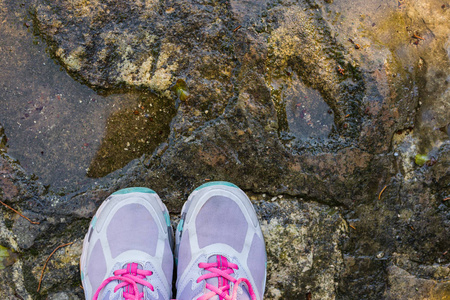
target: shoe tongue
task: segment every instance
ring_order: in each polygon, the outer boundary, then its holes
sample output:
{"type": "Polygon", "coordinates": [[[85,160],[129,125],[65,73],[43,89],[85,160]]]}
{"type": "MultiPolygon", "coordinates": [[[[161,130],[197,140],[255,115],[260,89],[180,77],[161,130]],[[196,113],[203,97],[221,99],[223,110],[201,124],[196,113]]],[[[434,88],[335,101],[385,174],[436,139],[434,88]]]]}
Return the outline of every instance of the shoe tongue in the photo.
{"type": "MultiPolygon", "coordinates": [[[[143,266],[137,263],[128,263],[123,266],[123,268],[128,270],[132,276],[133,275],[136,276],[137,274],[137,270],[143,270],[143,266]]],[[[133,293],[133,289],[132,285],[128,285],[130,286],[124,287],[124,292],[133,293]]],[[[139,284],[137,284],[138,289],[139,293],[142,293],[143,291],[143,285],[139,284]]]]}
{"type": "MultiPolygon", "coordinates": [[[[228,282],[225,278],[219,277],[212,278],[206,279],[206,282],[210,284],[220,288],[222,286],[227,285],[225,284],[231,285],[230,290],[229,288],[228,292],[231,297],[232,291],[232,283],[228,282]]],[[[218,255],[213,255],[208,258],[208,263],[214,263],[219,262],[219,269],[224,270],[228,269],[228,261],[226,257],[218,255]]],[[[242,288],[238,288],[237,296],[237,300],[251,300],[249,293],[244,283],[239,286],[242,288]]],[[[209,299],[212,300],[223,300],[217,295],[209,299]]],[[[232,273],[231,276],[235,277],[232,273]]]]}

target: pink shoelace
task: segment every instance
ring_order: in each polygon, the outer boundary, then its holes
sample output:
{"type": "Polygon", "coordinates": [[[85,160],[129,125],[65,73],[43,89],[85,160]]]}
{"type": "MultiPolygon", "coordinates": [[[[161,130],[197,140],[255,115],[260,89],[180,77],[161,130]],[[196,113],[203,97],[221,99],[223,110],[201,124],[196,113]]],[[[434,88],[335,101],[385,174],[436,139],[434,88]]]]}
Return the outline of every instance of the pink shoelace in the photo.
{"type": "Polygon", "coordinates": [[[241,283],[245,283],[247,285],[249,294],[250,294],[252,300],[256,300],[256,296],[250,283],[247,278],[242,278],[236,279],[229,274],[234,273],[234,269],[237,270],[239,269],[237,265],[230,262],[225,257],[218,255],[217,258],[217,262],[209,263],[199,263],[199,267],[204,269],[210,272],[201,276],[197,280],[197,284],[203,280],[204,280],[216,277],[218,278],[218,287],[215,286],[208,283],[206,283],[206,288],[212,291],[196,299],[199,300],[206,300],[218,295],[220,300],[236,300],[237,296],[238,288],[241,283]],[[234,286],[230,297],[229,293],[230,287],[229,282],[233,282],[234,286]]]}
{"type": "Polygon", "coordinates": [[[144,293],[139,293],[137,283],[147,287],[152,291],[154,291],[153,286],[148,282],[144,280],[147,276],[154,274],[151,271],[138,269],[138,264],[136,263],[127,264],[126,269],[121,269],[114,271],[114,275],[104,280],[93,296],[93,300],[97,300],[99,295],[101,291],[106,285],[112,281],[116,280],[121,281],[115,288],[113,292],[117,292],[119,289],[124,288],[123,295],[125,299],[134,300],[142,300],[144,296],[144,293]]]}

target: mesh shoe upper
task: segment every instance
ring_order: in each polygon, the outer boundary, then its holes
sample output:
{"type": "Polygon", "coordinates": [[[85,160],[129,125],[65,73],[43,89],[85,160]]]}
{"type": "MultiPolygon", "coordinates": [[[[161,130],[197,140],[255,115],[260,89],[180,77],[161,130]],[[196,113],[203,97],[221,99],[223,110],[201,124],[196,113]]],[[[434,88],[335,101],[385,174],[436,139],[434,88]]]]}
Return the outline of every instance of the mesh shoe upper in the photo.
{"type": "Polygon", "coordinates": [[[149,189],[141,188],[130,188],[115,193],[106,199],[100,207],[92,220],[84,241],[80,265],[83,285],[86,299],[93,299],[94,295],[103,300],[110,299],[170,299],[173,267],[173,257],[171,245],[172,237],[169,215],[166,208],[155,192],[149,189]]]}
{"type": "Polygon", "coordinates": [[[265,246],[262,234],[256,214],[250,201],[242,190],[229,183],[223,182],[213,182],[199,188],[191,194],[182,211],[182,218],[176,232],[177,246],[176,258],[178,262],[177,271],[177,294],[179,300],[206,299],[236,299],[240,300],[253,299],[262,300],[265,286],[266,270],[266,257],[265,246]]]}

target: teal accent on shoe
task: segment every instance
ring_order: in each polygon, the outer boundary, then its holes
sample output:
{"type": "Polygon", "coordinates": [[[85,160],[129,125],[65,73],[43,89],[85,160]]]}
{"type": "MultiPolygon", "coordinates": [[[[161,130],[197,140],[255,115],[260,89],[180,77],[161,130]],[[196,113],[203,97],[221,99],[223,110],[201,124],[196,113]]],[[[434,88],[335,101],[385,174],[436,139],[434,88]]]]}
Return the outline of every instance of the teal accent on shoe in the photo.
{"type": "Polygon", "coordinates": [[[84,278],[84,273],[85,272],[81,271],[81,279],[83,282],[84,278]]]}
{"type": "Polygon", "coordinates": [[[91,222],[92,229],[93,228],[94,228],[96,224],[97,220],[97,216],[94,216],[91,222]]]}
{"type": "Polygon", "coordinates": [[[130,187],[132,188],[127,188],[119,190],[113,193],[112,195],[120,195],[132,193],[138,192],[141,193],[146,193],[155,194],[156,192],[148,188],[144,187],[130,187]]]}
{"type": "Polygon", "coordinates": [[[164,210],[164,215],[166,223],[166,225],[170,227],[171,226],[170,223],[170,218],[169,214],[165,211],[164,210]]]}
{"type": "Polygon", "coordinates": [[[181,219],[177,227],[177,231],[182,232],[184,221],[185,220],[181,219]]]}
{"type": "Polygon", "coordinates": [[[218,185],[222,185],[232,187],[237,188],[239,187],[234,184],[229,182],[223,181],[212,181],[214,182],[210,182],[206,183],[195,189],[195,191],[200,190],[200,189],[212,186],[218,185]]]}

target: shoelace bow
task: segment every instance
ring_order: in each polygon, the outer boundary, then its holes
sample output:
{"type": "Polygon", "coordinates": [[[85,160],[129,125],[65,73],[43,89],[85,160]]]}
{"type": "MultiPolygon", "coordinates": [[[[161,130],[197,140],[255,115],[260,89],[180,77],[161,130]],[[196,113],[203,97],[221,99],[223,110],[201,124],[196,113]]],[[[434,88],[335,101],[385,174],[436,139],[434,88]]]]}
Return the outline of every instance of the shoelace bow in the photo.
{"type": "Polygon", "coordinates": [[[144,280],[147,276],[154,274],[148,270],[142,270],[138,269],[138,264],[132,263],[127,265],[126,269],[121,269],[114,271],[114,275],[104,280],[94,295],[93,300],[97,300],[99,295],[101,291],[106,285],[112,281],[116,280],[121,281],[115,288],[114,291],[115,292],[122,288],[125,288],[123,292],[123,298],[131,300],[142,300],[144,296],[144,293],[139,293],[137,283],[147,287],[152,291],[154,291],[153,286],[148,282],[144,280]]]}
{"type": "Polygon", "coordinates": [[[256,300],[256,296],[250,283],[248,279],[242,278],[237,279],[231,276],[230,274],[234,273],[234,269],[239,270],[238,265],[228,262],[226,258],[222,256],[218,256],[218,261],[211,263],[199,263],[199,267],[204,269],[210,272],[201,276],[197,279],[197,283],[210,278],[218,277],[219,287],[206,283],[206,288],[212,291],[196,299],[199,300],[206,300],[218,295],[220,299],[231,300],[236,300],[237,298],[238,287],[242,282],[246,284],[250,295],[252,300],[256,300]],[[227,282],[233,282],[234,286],[230,297],[229,293],[230,286],[227,282]]]}

